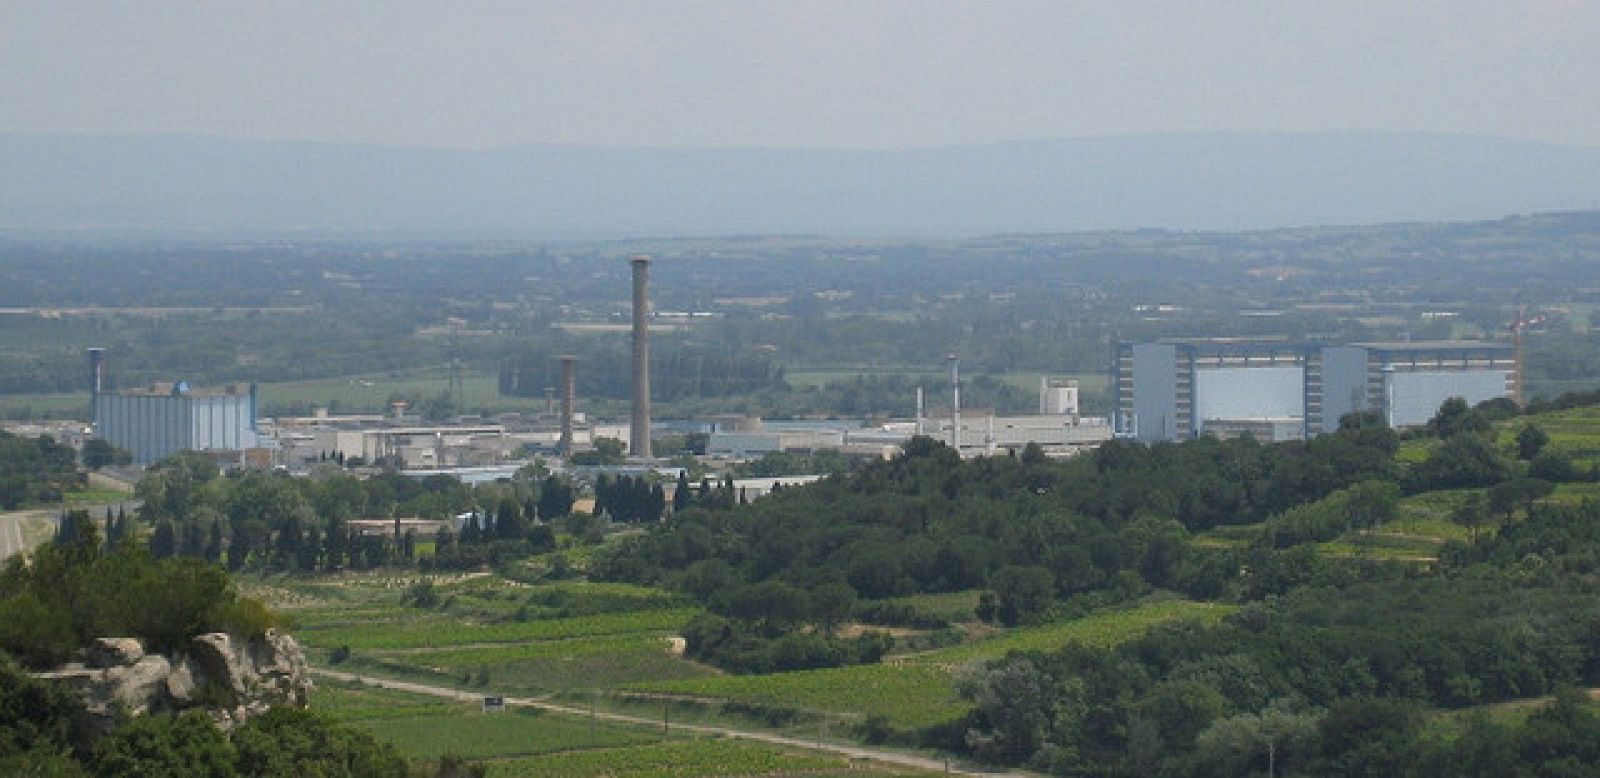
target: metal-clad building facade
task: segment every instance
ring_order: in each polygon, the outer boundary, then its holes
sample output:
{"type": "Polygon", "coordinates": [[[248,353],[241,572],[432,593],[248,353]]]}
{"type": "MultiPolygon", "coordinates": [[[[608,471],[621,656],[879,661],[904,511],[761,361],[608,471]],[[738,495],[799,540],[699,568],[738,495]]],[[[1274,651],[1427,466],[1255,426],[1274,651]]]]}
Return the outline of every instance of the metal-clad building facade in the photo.
{"type": "Polygon", "coordinates": [[[129,450],[136,464],[147,465],[182,450],[244,450],[258,447],[257,419],[257,396],[253,385],[247,389],[237,386],[218,392],[190,392],[175,388],[158,387],[146,390],[94,394],[95,434],[116,446],[129,450]]]}
{"type": "Polygon", "coordinates": [[[1225,435],[1240,431],[1270,430],[1280,440],[1298,420],[1301,438],[1337,430],[1340,417],[1355,411],[1378,411],[1394,427],[1416,426],[1429,420],[1446,399],[1459,396],[1471,404],[1512,395],[1515,379],[1514,347],[1508,343],[1450,341],[1358,344],[1328,346],[1271,341],[1211,340],[1175,340],[1116,345],[1112,381],[1115,398],[1113,425],[1118,436],[1147,441],[1188,439],[1210,431],[1225,435]]]}
{"type": "Polygon", "coordinates": [[[1156,343],[1118,344],[1112,385],[1117,393],[1113,425],[1116,435],[1149,442],[1191,438],[1203,433],[1207,422],[1226,422],[1217,426],[1228,429],[1236,427],[1230,422],[1278,420],[1303,417],[1306,408],[1305,369],[1311,349],[1302,345],[1276,341],[1212,340],[1172,340],[1156,343]]]}

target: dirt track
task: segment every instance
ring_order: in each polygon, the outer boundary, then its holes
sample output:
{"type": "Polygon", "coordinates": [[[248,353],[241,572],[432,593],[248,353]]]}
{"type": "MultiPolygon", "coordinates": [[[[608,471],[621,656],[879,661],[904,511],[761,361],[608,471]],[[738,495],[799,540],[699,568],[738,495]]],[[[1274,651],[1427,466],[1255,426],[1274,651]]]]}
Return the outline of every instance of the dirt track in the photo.
{"type": "MultiPolygon", "coordinates": [[[[774,734],[709,725],[672,723],[670,727],[679,731],[757,741],[792,748],[827,752],[889,765],[962,775],[983,776],[1020,774],[963,767],[943,760],[884,750],[814,741],[774,734]]],[[[313,667],[314,674],[343,681],[356,681],[380,687],[464,701],[480,699],[487,694],[481,691],[470,693],[449,688],[396,680],[377,678],[313,667]]],[[[574,716],[591,716],[608,721],[655,728],[663,726],[661,720],[611,712],[595,711],[533,699],[501,695],[507,705],[531,707],[574,716]]]]}

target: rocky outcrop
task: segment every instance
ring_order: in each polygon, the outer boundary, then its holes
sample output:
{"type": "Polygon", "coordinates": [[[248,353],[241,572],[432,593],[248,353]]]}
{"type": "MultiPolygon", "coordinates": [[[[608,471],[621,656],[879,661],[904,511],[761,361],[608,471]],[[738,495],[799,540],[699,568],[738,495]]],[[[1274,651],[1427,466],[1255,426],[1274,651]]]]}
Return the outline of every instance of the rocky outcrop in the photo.
{"type": "Polygon", "coordinates": [[[260,638],[246,639],[220,632],[196,636],[183,651],[171,655],[149,654],[138,640],[130,638],[100,638],[84,652],[84,660],[38,675],[66,683],[82,696],[93,728],[109,732],[121,717],[181,712],[201,708],[222,728],[230,728],[279,705],[306,706],[312,685],[303,653],[294,638],[270,629],[260,638]]]}

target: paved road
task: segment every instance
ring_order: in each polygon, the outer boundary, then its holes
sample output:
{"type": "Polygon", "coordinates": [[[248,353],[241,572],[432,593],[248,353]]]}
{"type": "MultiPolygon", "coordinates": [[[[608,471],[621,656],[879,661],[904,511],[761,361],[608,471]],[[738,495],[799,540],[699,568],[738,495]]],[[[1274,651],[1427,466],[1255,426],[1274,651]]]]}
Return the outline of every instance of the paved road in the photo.
{"type": "MultiPolygon", "coordinates": [[[[786,747],[834,753],[853,759],[869,760],[886,764],[932,771],[947,771],[952,774],[976,776],[1021,775],[1017,773],[976,770],[946,763],[942,760],[883,750],[814,741],[774,734],[707,725],[672,723],[671,727],[677,730],[740,739],[753,740],[786,747]]],[[[386,688],[459,700],[479,700],[490,692],[464,692],[449,688],[366,676],[312,667],[312,673],[339,680],[356,681],[386,688]]],[[[507,705],[532,707],[575,716],[592,716],[609,721],[660,728],[662,720],[612,712],[596,711],[534,699],[503,696],[507,705]]]]}

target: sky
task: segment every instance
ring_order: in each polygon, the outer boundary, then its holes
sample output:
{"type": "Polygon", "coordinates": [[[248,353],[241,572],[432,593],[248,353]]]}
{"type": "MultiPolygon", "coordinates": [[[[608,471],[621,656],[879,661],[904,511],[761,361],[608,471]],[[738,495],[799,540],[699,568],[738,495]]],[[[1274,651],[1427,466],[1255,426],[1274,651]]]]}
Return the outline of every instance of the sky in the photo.
{"type": "Polygon", "coordinates": [[[1545,0],[1113,2],[830,1],[422,2],[391,0],[104,2],[0,0],[0,133],[184,133],[245,138],[475,148],[528,144],[730,147],[891,148],[1205,130],[1376,130],[1486,134],[1600,148],[1600,2],[1545,0]]]}

